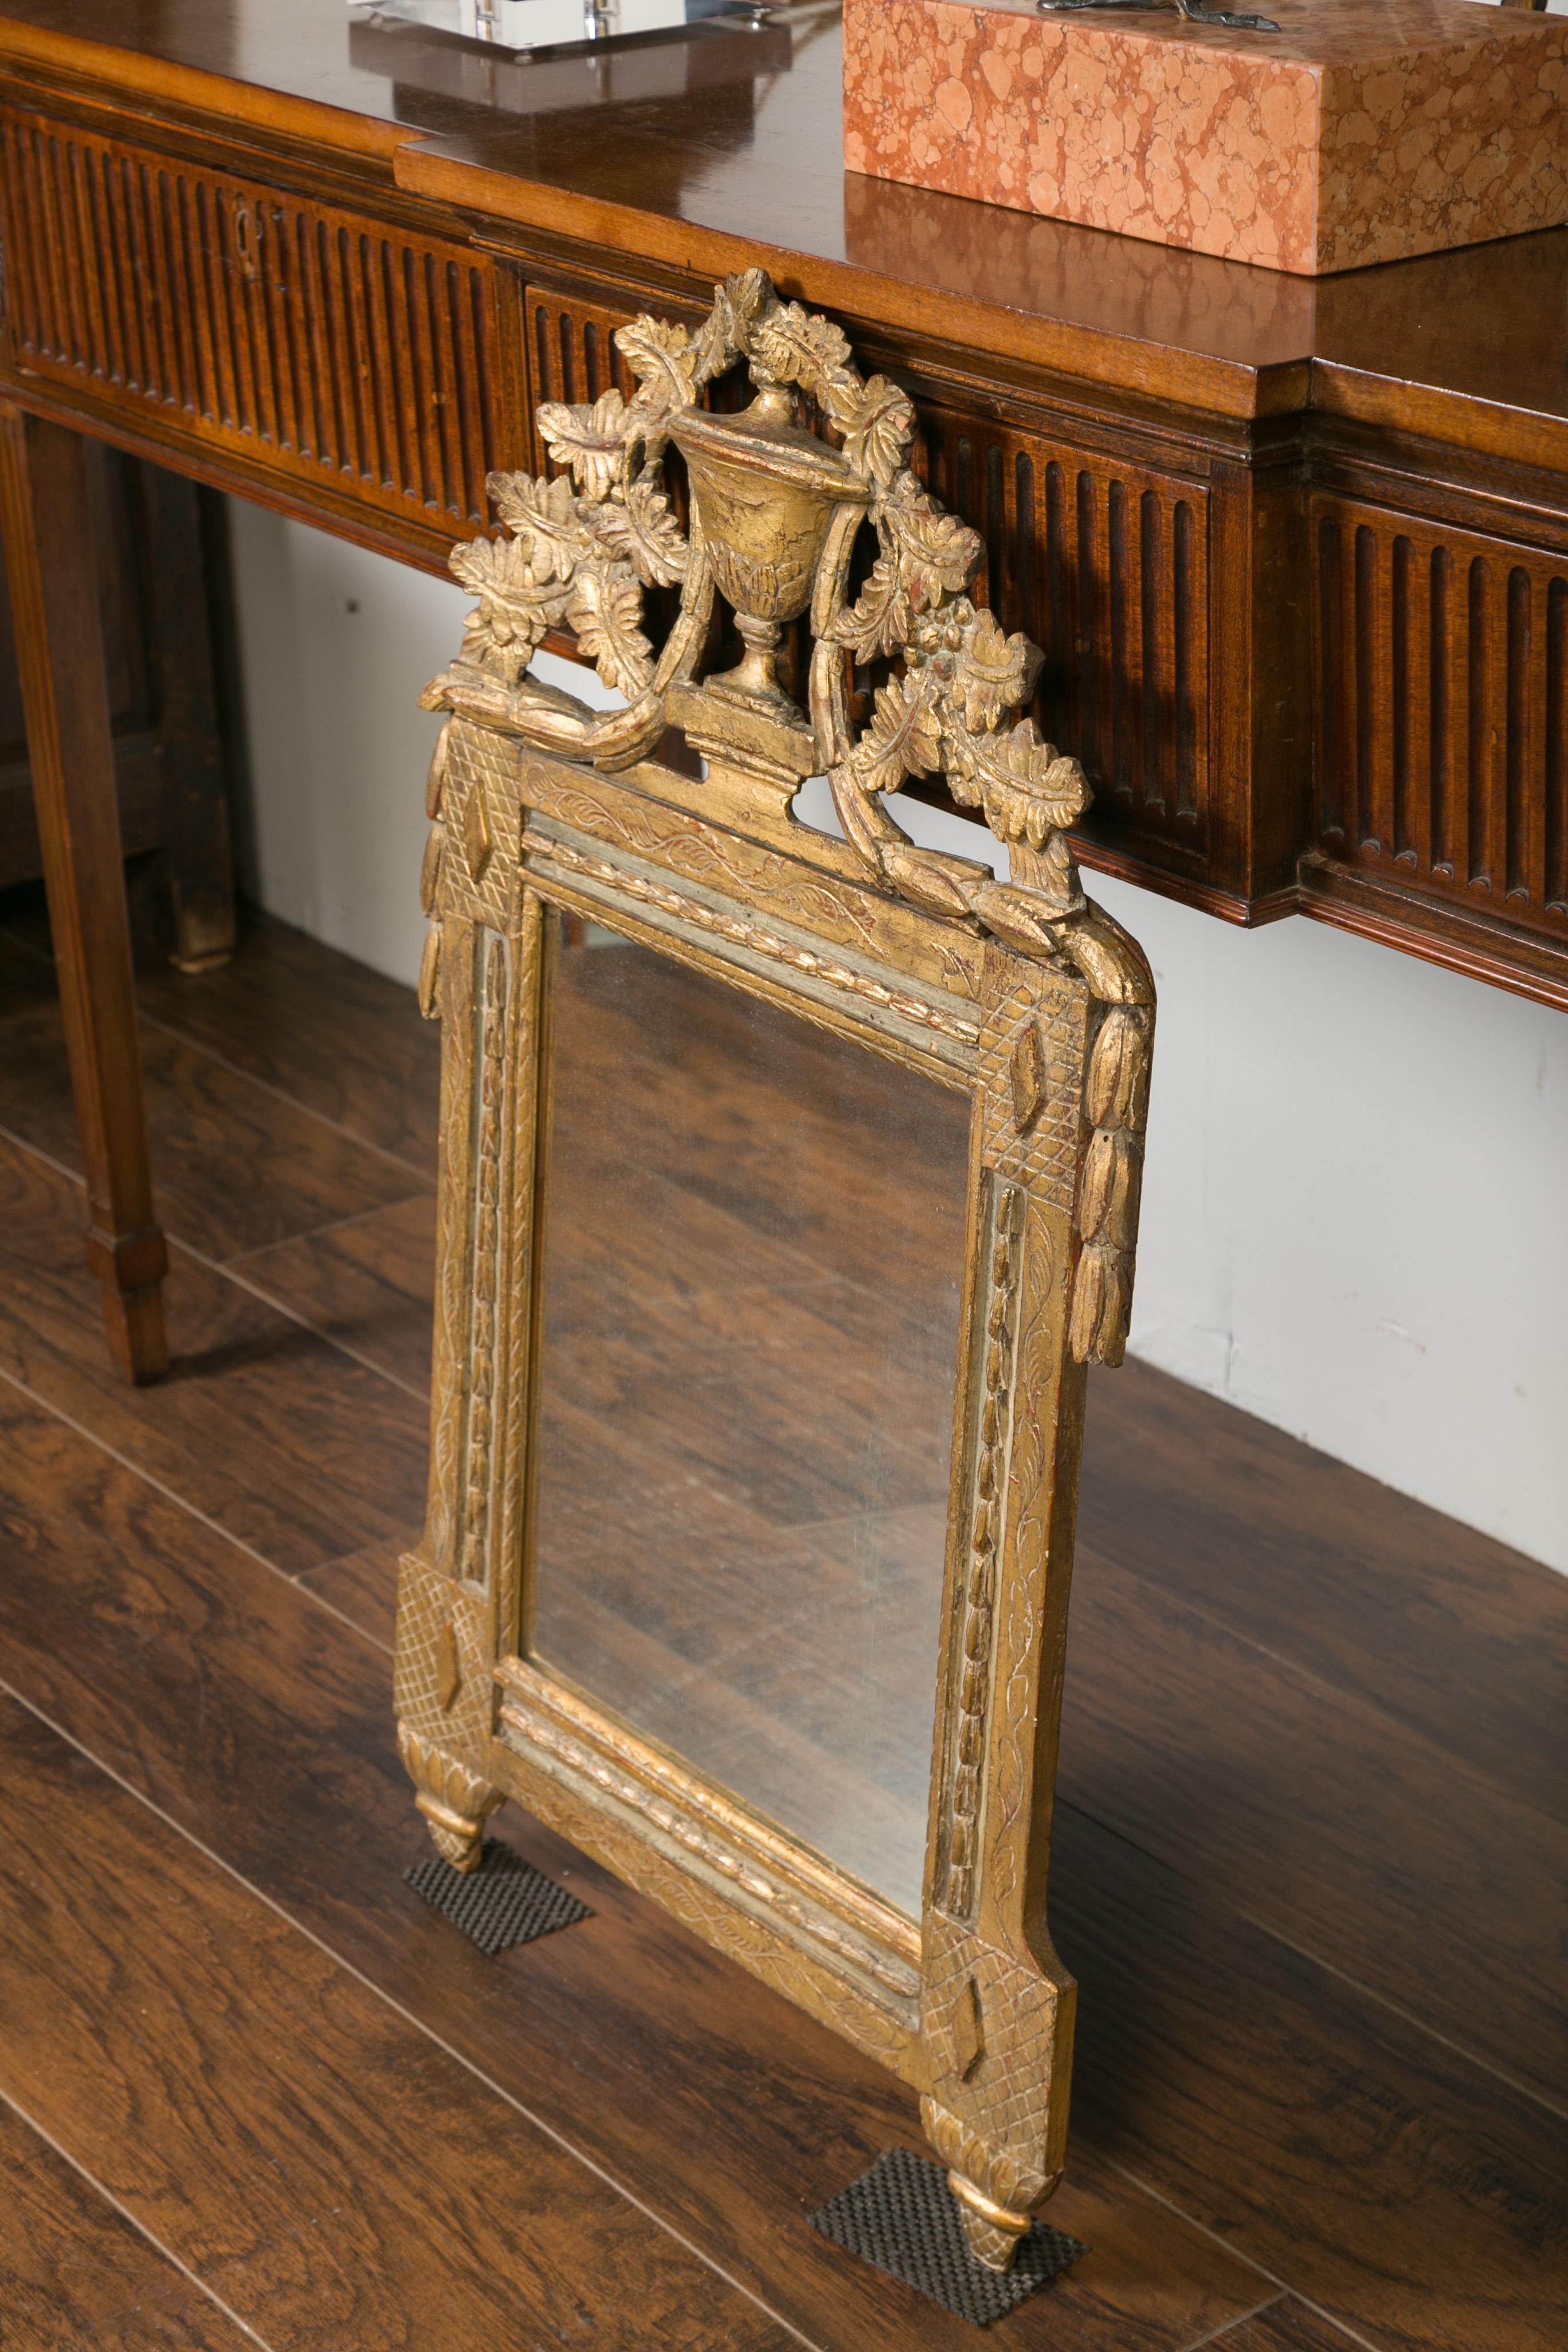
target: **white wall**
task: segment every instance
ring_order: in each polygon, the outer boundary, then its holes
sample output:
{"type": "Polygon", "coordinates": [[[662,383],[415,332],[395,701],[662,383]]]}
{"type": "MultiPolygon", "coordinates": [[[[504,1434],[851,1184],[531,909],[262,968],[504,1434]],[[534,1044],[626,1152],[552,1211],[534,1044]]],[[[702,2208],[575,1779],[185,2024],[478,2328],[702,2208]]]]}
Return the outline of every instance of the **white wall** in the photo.
{"type": "Polygon", "coordinates": [[[440,721],[416,708],[416,692],[452,657],[471,601],[464,592],[238,501],[227,502],[237,600],[252,790],[238,827],[242,886],[277,915],[384,972],[413,983],[425,928],[415,885],[425,836],[424,779],[440,721]]]}
{"type": "Polygon", "coordinates": [[[1090,889],[1142,938],[1157,974],[1160,1013],[1132,1346],[1137,1354],[1566,1571],[1568,1557],[1568,1019],[1301,918],[1246,934],[1129,887],[1091,879],[1090,889]]]}
{"type": "MultiPolygon", "coordinates": [[[[1132,1346],[1135,1353],[1568,1572],[1568,1020],[1511,997],[1300,918],[1247,934],[1131,887],[1091,877],[1090,887],[1151,950],[1162,1000],[1132,1346]]],[[[254,778],[250,885],[272,911],[384,971],[411,982],[423,932],[415,886],[425,832],[422,784],[437,723],[414,709],[416,689],[452,656],[468,600],[463,593],[251,508],[232,508],[254,778]]],[[[920,811],[922,833],[958,823],[920,811]]]]}

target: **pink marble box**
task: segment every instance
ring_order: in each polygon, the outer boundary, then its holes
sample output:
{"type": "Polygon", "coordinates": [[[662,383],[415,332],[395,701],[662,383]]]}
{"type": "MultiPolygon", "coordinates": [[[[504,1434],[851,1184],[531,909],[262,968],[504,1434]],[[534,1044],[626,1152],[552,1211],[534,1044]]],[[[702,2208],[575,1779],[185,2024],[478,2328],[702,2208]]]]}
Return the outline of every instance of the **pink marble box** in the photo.
{"type": "Polygon", "coordinates": [[[1309,276],[1483,241],[1568,222],[1568,17],[1489,7],[1472,0],[1236,0],[1279,19],[1279,34],[1241,33],[1191,24],[1170,11],[1051,16],[1026,0],[845,0],[845,135],[848,169],[1309,276]]]}

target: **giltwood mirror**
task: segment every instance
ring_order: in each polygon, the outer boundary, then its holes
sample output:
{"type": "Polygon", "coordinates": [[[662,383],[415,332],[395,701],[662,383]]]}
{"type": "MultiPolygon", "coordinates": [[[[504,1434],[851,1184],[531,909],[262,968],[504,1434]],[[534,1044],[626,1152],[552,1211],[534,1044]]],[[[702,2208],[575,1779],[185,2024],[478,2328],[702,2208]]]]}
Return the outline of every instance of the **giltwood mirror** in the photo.
{"type": "Polygon", "coordinates": [[[1083,774],[1022,719],[1040,655],[968,596],[982,549],[909,470],[914,415],[897,385],[858,373],[843,334],[749,273],[726,282],[698,328],[642,318],[616,336],[638,390],[538,415],[558,476],[491,478],[506,535],[455,550],[453,570],[479,596],[458,659],[425,698],[450,714],[431,772],[423,1007],[443,1020],[442,1159],[430,1510],[422,1546],[403,1563],[395,1684],[401,1748],[437,1846],[461,1870],[507,1795],[914,2084],[977,2255],[1003,2270],[1063,2162],[1073,1990],[1046,1932],[1046,1874],[1086,1364],[1121,1358],[1131,1285],[1153,992],[1137,947],[1083,898],[1063,833],[1086,803],[1083,774]],[[1008,847],[1010,871],[915,846],[887,804],[910,775],[934,775],[1008,847]],[[598,713],[531,675],[533,649],[565,627],[624,704],[598,713]],[[828,778],[839,833],[805,825],[793,805],[808,778],[828,778]]]}

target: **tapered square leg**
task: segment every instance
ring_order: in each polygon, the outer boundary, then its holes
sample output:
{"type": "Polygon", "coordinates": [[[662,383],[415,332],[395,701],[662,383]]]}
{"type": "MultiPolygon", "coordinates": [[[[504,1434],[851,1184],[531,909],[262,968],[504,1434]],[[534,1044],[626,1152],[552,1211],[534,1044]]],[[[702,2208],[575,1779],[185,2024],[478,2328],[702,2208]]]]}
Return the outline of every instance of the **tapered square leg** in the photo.
{"type": "Polygon", "coordinates": [[[223,965],[233,954],[237,937],[233,860],[211,637],[208,589],[197,487],[186,478],[149,464],[142,470],[156,627],[163,766],[163,825],[164,854],[175,928],[173,961],[178,970],[195,974],[223,965]]]}
{"type": "Polygon", "coordinates": [[[0,402],[0,514],[56,961],[89,1197],[88,1261],[103,1287],[106,1327],[116,1358],[134,1381],[155,1378],[168,1364],[161,1289],[168,1255],[153,1202],[108,696],[80,438],[74,433],[0,402]]]}

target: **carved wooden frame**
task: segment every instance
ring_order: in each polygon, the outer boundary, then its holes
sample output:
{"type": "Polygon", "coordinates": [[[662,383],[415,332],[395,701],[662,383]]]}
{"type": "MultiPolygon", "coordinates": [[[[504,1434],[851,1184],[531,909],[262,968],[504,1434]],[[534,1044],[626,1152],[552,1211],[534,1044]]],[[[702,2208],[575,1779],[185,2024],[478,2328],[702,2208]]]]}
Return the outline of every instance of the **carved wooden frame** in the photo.
{"type": "Polygon", "coordinates": [[[443,1020],[442,1147],[430,1496],[424,1540],[402,1565],[395,1677],[400,1747],[437,1844],[459,1869],[473,1865],[488,1815],[510,1795],[915,2086],[976,2254],[1003,2269],[1063,2165],[1074,1990],[1046,1930],[1047,1865],[1087,1363],[1121,1360],[1130,1293],[1154,1000],[1146,964],[1126,934],[1084,900],[1060,830],[1084,805],[1082,772],[1012,717],[1039,659],[964,595],[981,550],[905,467],[913,415],[898,387],[858,375],[842,335],[749,273],[724,285],[699,331],[645,319],[621,332],[640,394],[540,414],[561,478],[491,480],[510,538],[459,547],[453,567],[480,594],[460,658],[425,698],[450,713],[431,772],[422,1007],[443,1020]],[[969,1092],[973,1105],[969,1216],[923,1907],[917,1922],[530,1657],[529,1462],[540,1310],[535,1259],[553,908],[581,915],[969,1092]],[[1011,845],[1012,875],[912,846],[884,804],[909,772],[936,772],[1011,845]],[[531,677],[531,649],[565,622],[627,704],[605,717],[531,677]],[[810,610],[810,718],[784,697],[773,670],[781,625],[810,610]],[[722,678],[702,676],[717,587],[732,609],[745,652],[722,678]],[[828,772],[845,837],[801,824],[790,805],[805,776],[828,772]],[[681,583],[680,610],[659,655],[641,633],[642,590],[681,583]],[[700,405],[703,385],[744,362],[757,396],[738,418],[700,405]],[[853,725],[849,657],[891,662],[866,727],[853,725]],[[672,721],[707,755],[701,782],[649,757],[672,721]],[[661,470],[671,440],[688,461],[692,514],[682,533],[661,470]],[[846,589],[855,534],[869,520],[880,556],[856,600],[846,589]],[[803,394],[831,438],[804,429],[803,394]]]}

